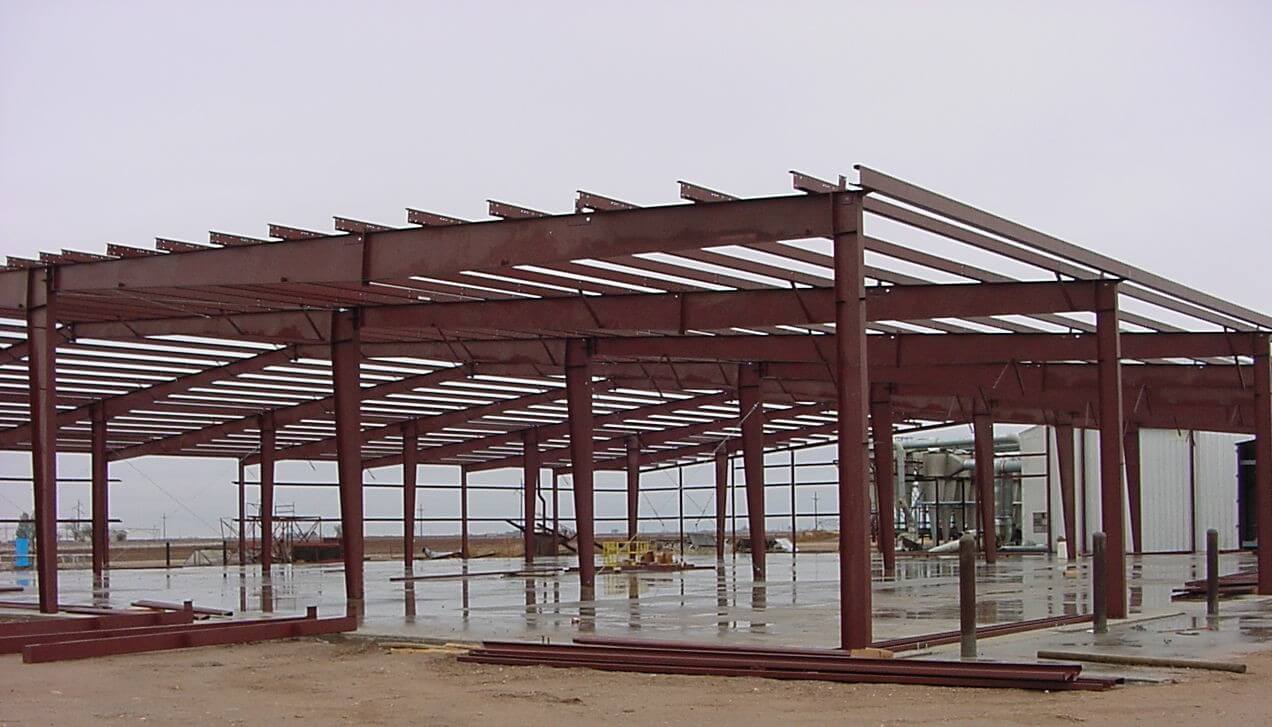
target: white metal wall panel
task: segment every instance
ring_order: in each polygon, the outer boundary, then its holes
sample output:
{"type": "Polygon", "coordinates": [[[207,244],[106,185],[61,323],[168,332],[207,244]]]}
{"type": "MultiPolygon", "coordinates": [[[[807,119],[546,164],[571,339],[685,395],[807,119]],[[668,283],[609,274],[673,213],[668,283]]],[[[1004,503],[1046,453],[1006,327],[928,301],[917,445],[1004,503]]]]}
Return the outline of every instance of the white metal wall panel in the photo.
{"type": "Polygon", "coordinates": [[[1191,547],[1191,495],[1192,479],[1190,473],[1188,433],[1171,430],[1146,430],[1140,430],[1142,522],[1144,529],[1142,543],[1144,552],[1151,553],[1188,551],[1191,547]]]}
{"type": "Polygon", "coordinates": [[[1197,550],[1204,550],[1206,529],[1213,528],[1218,531],[1220,550],[1236,549],[1239,545],[1237,528],[1238,508],[1238,461],[1235,444],[1250,438],[1246,435],[1203,432],[1197,432],[1195,466],[1197,488],[1196,539],[1195,546],[1197,550]]]}
{"type": "MultiPolygon", "coordinates": [[[[1058,487],[1054,478],[1050,481],[1045,477],[1047,470],[1047,457],[1029,456],[1022,459],[1021,501],[1022,537],[1025,543],[1054,545],[1056,523],[1054,519],[1060,517],[1058,504],[1058,487]],[[1052,517],[1048,519],[1048,488],[1052,488],[1052,517]],[[1044,530],[1035,529],[1035,521],[1039,518],[1047,522],[1044,530]]],[[[1034,426],[1019,433],[1021,453],[1045,453],[1048,448],[1049,428],[1034,426]]],[[[1054,450],[1050,454],[1054,461],[1054,450]]]]}

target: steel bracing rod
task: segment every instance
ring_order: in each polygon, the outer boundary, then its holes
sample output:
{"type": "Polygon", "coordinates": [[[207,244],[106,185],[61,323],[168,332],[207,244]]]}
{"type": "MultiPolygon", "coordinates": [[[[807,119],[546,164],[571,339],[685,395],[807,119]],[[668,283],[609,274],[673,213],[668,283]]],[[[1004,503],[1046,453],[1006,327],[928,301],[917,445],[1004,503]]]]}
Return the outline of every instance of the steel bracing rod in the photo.
{"type": "MultiPolygon", "coordinates": [[[[546,264],[564,260],[593,259],[712,246],[728,240],[734,244],[825,236],[830,232],[817,213],[826,203],[817,196],[785,196],[726,202],[706,207],[679,205],[607,212],[603,214],[587,213],[338,235],[291,241],[285,244],[249,245],[186,253],[64,265],[59,268],[59,288],[69,293],[95,291],[141,291],[151,288],[183,288],[318,283],[354,283],[406,279],[426,270],[432,278],[472,270],[546,264]]],[[[24,271],[0,272],[0,308],[19,309],[24,303],[24,271]]]]}
{"type": "MultiPolygon", "coordinates": [[[[257,415],[250,415],[233,420],[167,437],[152,440],[112,452],[110,456],[112,461],[148,455],[175,453],[191,447],[255,428],[258,421],[257,415]]],[[[358,390],[362,399],[372,399],[468,377],[474,373],[473,366],[464,365],[401,379],[358,390]]],[[[305,419],[327,416],[334,410],[336,397],[333,395],[273,410],[275,425],[282,428],[305,419]]]]}
{"type": "Polygon", "coordinates": [[[864,166],[857,165],[861,187],[956,221],[1002,236],[1022,245],[1158,291],[1167,295],[1263,328],[1272,328],[1271,317],[1204,293],[1109,257],[1072,244],[864,166]]]}
{"type": "MultiPolygon", "coordinates": [[[[594,417],[594,426],[598,428],[627,424],[655,417],[678,414],[691,417],[707,416],[696,409],[726,403],[734,398],[733,392],[722,392],[678,399],[625,410],[594,417]]],[[[515,430],[510,432],[476,438],[455,444],[430,447],[420,450],[421,461],[427,463],[437,463],[447,459],[517,441],[522,430],[515,430]]],[[[562,422],[554,424],[536,425],[541,443],[567,436],[569,432],[569,422],[562,422]]],[[[392,456],[364,461],[364,467],[371,468],[395,463],[392,456]]],[[[520,457],[508,457],[503,460],[503,466],[513,467],[522,465],[520,457]]]]}
{"type": "MultiPolygon", "coordinates": [[[[426,303],[364,307],[365,328],[379,330],[515,330],[529,320],[553,320],[555,330],[602,331],[681,331],[833,323],[833,290],[824,286],[812,288],[629,294],[581,297],[576,296],[447,303],[426,303]]],[[[877,286],[867,289],[867,314],[870,320],[898,320],[1090,311],[1095,289],[1092,281],[1065,282],[938,284],[877,286]]],[[[243,337],[302,344],[323,342],[322,327],[314,324],[318,313],[311,311],[283,311],[115,322],[88,322],[75,325],[76,336],[106,339],[133,339],[150,335],[181,334],[232,338],[243,337]]]]}
{"type": "MultiPolygon", "coordinates": [[[[106,418],[113,418],[176,394],[219,381],[233,378],[242,374],[258,371],[273,365],[285,363],[296,358],[294,347],[286,347],[220,366],[200,371],[124,394],[110,397],[57,414],[56,420],[58,427],[65,427],[90,418],[94,406],[102,406],[106,418]]],[[[0,448],[27,441],[31,434],[32,428],[29,424],[0,431],[0,448]]]]}
{"type": "MultiPolygon", "coordinates": [[[[365,444],[392,436],[400,436],[407,426],[416,426],[417,432],[426,434],[478,420],[484,417],[509,411],[555,402],[566,398],[563,388],[550,388],[533,394],[495,401],[488,404],[410,419],[363,430],[361,440],[365,444]]],[[[299,460],[316,458],[335,450],[335,437],[330,437],[279,450],[278,457],[282,460],[299,460]]],[[[248,464],[254,460],[249,456],[248,464]]]]}
{"type": "Polygon", "coordinates": [[[58,612],[56,455],[57,448],[56,399],[56,356],[55,271],[48,268],[35,268],[22,272],[26,315],[27,339],[30,343],[27,356],[30,411],[33,432],[32,445],[32,467],[35,513],[36,557],[40,611],[47,613],[58,612]]]}

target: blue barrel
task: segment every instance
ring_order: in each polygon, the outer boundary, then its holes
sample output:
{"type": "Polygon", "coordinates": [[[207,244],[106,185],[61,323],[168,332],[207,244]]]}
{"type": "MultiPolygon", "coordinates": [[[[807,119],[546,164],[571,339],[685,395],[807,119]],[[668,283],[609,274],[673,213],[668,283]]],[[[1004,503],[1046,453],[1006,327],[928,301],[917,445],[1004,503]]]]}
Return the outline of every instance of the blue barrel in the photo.
{"type": "Polygon", "coordinates": [[[27,537],[18,537],[15,541],[15,568],[31,568],[32,566],[30,551],[30,539],[27,537]]]}

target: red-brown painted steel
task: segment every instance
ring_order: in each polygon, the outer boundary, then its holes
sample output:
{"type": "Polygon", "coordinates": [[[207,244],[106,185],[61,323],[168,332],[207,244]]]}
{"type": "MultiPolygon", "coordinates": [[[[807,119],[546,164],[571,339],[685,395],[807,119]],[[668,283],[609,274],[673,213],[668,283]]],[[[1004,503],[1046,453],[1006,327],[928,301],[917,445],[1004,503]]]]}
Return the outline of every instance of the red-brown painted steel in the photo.
{"type": "Polygon", "coordinates": [[[572,339],[567,343],[565,365],[573,487],[579,560],[580,583],[582,588],[592,590],[595,585],[593,456],[593,422],[590,353],[584,339],[572,339]]]}
{"type": "Polygon", "coordinates": [[[626,492],[627,504],[626,508],[627,518],[627,536],[629,540],[635,538],[638,533],[639,499],[640,495],[640,439],[635,436],[629,436],[626,441],[626,492]]]}
{"type": "Polygon", "coordinates": [[[765,413],[761,396],[760,372],[756,364],[740,364],[738,371],[738,390],[739,412],[742,444],[752,576],[756,581],[765,579],[766,569],[766,507],[765,496],[764,437],[763,430],[765,413]]]}
{"type": "Polygon", "coordinates": [[[364,598],[363,558],[364,551],[363,483],[360,447],[361,440],[359,323],[356,310],[334,311],[331,320],[331,352],[339,471],[341,532],[345,570],[347,612],[354,615],[361,614],[364,598]]]}
{"type": "Polygon", "coordinates": [[[275,544],[273,526],[274,503],[275,460],[277,450],[275,425],[272,412],[266,412],[260,416],[259,427],[260,454],[259,459],[259,484],[260,496],[259,513],[261,538],[260,561],[262,575],[268,575],[272,567],[275,544]]]}
{"type": "Polygon", "coordinates": [[[410,572],[413,567],[415,540],[415,525],[417,493],[416,489],[418,473],[417,461],[418,441],[417,427],[413,424],[404,427],[402,446],[403,516],[403,539],[404,553],[403,560],[405,569],[410,572]]]}
{"type": "Polygon", "coordinates": [[[239,567],[246,566],[246,505],[245,486],[246,488],[244,465],[241,458],[238,462],[238,479],[237,483],[238,497],[238,557],[239,567]]]}
{"type": "Polygon", "coordinates": [[[462,465],[459,469],[460,481],[460,526],[461,530],[460,537],[460,550],[461,558],[467,560],[470,556],[469,519],[468,468],[462,465]]]}
{"type": "Polygon", "coordinates": [[[180,611],[154,612],[120,611],[116,613],[83,617],[62,617],[0,623],[0,638],[7,638],[71,632],[91,632],[108,629],[189,624],[193,621],[194,615],[192,611],[180,611]]]}
{"type": "Polygon", "coordinates": [[[875,497],[877,505],[878,529],[878,547],[882,557],[885,575],[894,575],[896,566],[895,509],[896,474],[893,453],[893,413],[889,393],[886,386],[871,385],[871,400],[870,423],[872,436],[875,472],[875,497]]]}
{"type": "Polygon", "coordinates": [[[727,449],[720,448],[715,451],[714,462],[715,492],[715,518],[716,550],[717,560],[723,560],[724,552],[726,514],[727,485],[729,461],[727,449]]]}
{"type": "Polygon", "coordinates": [[[1127,426],[1125,431],[1124,440],[1125,469],[1127,488],[1128,506],[1130,517],[1132,551],[1137,554],[1142,553],[1142,492],[1141,479],[1140,436],[1139,427],[1127,426]]]}
{"type": "Polygon", "coordinates": [[[523,502],[524,522],[523,541],[525,563],[534,562],[537,504],[540,473],[540,460],[538,431],[531,427],[523,432],[523,502]]]}
{"type": "Polygon", "coordinates": [[[997,542],[993,418],[988,412],[977,412],[974,416],[974,452],[976,497],[979,517],[978,521],[985,561],[991,564],[996,562],[998,549],[997,542]]]}
{"type": "Polygon", "coordinates": [[[835,298],[836,350],[835,364],[838,408],[838,500],[840,516],[839,552],[840,558],[840,645],[846,649],[867,647],[872,640],[872,610],[867,448],[868,440],[866,421],[868,402],[866,335],[866,306],[864,288],[864,254],[861,194],[837,193],[830,196],[835,298]]]}
{"type": "Polygon", "coordinates": [[[94,405],[91,410],[91,462],[92,566],[94,575],[99,578],[109,566],[109,522],[108,463],[106,451],[107,441],[107,427],[106,414],[102,405],[94,405]]]}
{"type": "Polygon", "coordinates": [[[1255,461],[1256,490],[1255,501],[1257,509],[1256,522],[1258,533],[1258,594],[1272,594],[1272,357],[1269,353],[1269,336],[1258,336],[1259,346],[1254,361],[1255,407],[1255,461]]]}
{"type": "Polygon", "coordinates": [[[1123,476],[1122,382],[1121,377],[1118,292],[1117,282],[1105,282],[1099,287],[1096,319],[1099,354],[1100,479],[1101,521],[1107,540],[1108,559],[1106,589],[1109,618],[1125,618],[1127,613],[1126,568],[1126,540],[1124,531],[1125,503],[1123,476]]]}
{"type": "Polygon", "coordinates": [[[1062,513],[1067,556],[1070,561],[1075,561],[1079,550],[1077,538],[1075,482],[1075,460],[1074,429],[1072,425],[1067,423],[1058,423],[1054,428],[1056,443],[1056,454],[1062,513]]]}
{"type": "Polygon", "coordinates": [[[57,446],[56,403],[57,399],[55,369],[57,329],[54,308],[54,282],[55,268],[34,268],[26,271],[26,320],[27,338],[30,343],[28,358],[28,376],[30,391],[30,415],[33,433],[32,450],[32,467],[35,511],[36,557],[40,611],[53,614],[58,611],[56,454],[57,446]]]}

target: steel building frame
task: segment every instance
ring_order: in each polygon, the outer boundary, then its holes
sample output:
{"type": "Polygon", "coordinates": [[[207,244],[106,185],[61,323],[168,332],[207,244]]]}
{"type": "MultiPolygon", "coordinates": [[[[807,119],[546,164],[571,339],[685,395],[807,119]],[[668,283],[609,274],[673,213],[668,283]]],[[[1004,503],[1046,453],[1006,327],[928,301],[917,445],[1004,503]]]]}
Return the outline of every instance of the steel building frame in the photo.
{"type": "MultiPolygon", "coordinates": [[[[640,467],[713,461],[720,480],[738,451],[745,461],[754,575],[764,577],[763,452],[768,449],[837,442],[842,647],[870,644],[869,440],[889,440],[895,426],[972,422],[982,455],[996,421],[1100,429],[1102,521],[1111,554],[1127,552],[1121,516],[1130,490],[1133,533],[1139,533],[1138,469],[1123,464],[1141,426],[1254,433],[1260,503],[1272,502],[1271,318],[863,166],[856,186],[792,172],[796,194],[747,199],[681,182],[683,203],[649,208],[579,191],[573,212],[554,215],[491,200],[489,221],[471,222],[410,208],[404,228],[335,217],[335,234],[270,224],[267,239],[213,232],[207,245],[158,238],[154,249],[108,244],[104,254],[65,250],[27,260],[10,257],[0,276],[0,373],[0,448],[32,451],[41,608],[56,612],[56,452],[90,452],[93,462],[94,571],[107,569],[107,463],[151,454],[232,458],[261,467],[261,503],[272,502],[275,463],[295,459],[337,462],[348,603],[355,612],[363,599],[363,469],[404,466],[404,520],[413,523],[417,464],[456,465],[462,489],[471,471],[516,467],[524,472],[526,513],[533,516],[540,469],[571,475],[581,554],[592,553],[594,470],[627,469],[634,503],[640,467]]],[[[1126,615],[1125,559],[1116,558],[1108,570],[1109,615],[1126,615]]],[[[877,496],[889,496],[890,447],[876,447],[877,496]]],[[[1272,594],[1272,548],[1260,549],[1260,592],[1272,594]]],[[[1073,512],[1072,467],[1061,467],[1063,509],[1073,512]]],[[[982,513],[986,558],[995,557],[991,510],[982,513]]],[[[593,587],[593,558],[580,558],[584,593],[593,587]]],[[[892,537],[879,543],[887,572],[895,564],[892,537]]],[[[1260,519],[1260,535],[1272,543],[1272,514],[1260,519]]],[[[405,527],[409,564],[413,527],[405,527]]]]}

